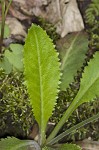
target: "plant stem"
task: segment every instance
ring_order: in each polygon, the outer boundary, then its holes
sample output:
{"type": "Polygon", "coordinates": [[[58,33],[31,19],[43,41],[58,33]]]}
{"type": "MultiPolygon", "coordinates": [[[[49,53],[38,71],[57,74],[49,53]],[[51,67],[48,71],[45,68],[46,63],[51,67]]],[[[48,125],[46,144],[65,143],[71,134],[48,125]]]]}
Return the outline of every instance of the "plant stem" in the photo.
{"type": "Polygon", "coordinates": [[[2,12],[2,17],[1,30],[0,43],[0,54],[2,54],[2,49],[3,41],[4,33],[5,19],[5,0],[1,0],[2,12]]]}
{"type": "Polygon", "coordinates": [[[1,0],[2,13],[2,17],[1,30],[0,43],[0,55],[2,55],[2,48],[3,44],[4,32],[5,22],[6,16],[8,12],[10,6],[12,2],[12,0],[10,0],[10,2],[8,4],[7,8],[5,10],[5,0],[1,0]]]}
{"type": "Polygon", "coordinates": [[[7,7],[5,11],[5,19],[6,17],[6,16],[8,12],[10,6],[12,2],[12,0],[10,0],[7,7]]]}
{"type": "Polygon", "coordinates": [[[67,119],[68,121],[68,119],[73,112],[76,108],[75,108],[77,104],[76,100],[75,102],[74,100],[69,107],[65,112],[63,116],[54,129],[47,139],[46,142],[47,143],[49,143],[57,134],[63,125],[66,121],[67,119]]]}
{"type": "Polygon", "coordinates": [[[87,124],[98,119],[99,117],[99,112],[98,114],[91,117],[81,122],[67,130],[56,137],[46,144],[51,145],[52,145],[56,143],[67,135],[74,131],[75,130],[80,128],[81,127],[82,127],[87,124]]]}

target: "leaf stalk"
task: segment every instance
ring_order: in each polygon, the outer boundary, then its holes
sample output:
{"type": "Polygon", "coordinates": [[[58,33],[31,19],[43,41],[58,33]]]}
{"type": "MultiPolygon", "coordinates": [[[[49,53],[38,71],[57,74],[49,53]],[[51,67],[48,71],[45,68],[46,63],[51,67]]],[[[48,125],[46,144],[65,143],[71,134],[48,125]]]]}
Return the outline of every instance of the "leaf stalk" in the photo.
{"type": "Polygon", "coordinates": [[[46,144],[51,145],[52,145],[56,143],[63,138],[75,130],[76,130],[90,123],[91,122],[96,121],[99,117],[99,113],[81,122],[67,130],[56,137],[46,144]]]}

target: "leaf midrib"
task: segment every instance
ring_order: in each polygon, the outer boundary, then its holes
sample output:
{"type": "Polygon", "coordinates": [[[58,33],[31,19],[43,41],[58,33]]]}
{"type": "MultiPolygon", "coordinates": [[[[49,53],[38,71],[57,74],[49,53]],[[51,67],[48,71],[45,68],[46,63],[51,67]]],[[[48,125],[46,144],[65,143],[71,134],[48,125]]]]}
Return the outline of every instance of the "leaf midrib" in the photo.
{"type": "Polygon", "coordinates": [[[40,102],[41,100],[40,105],[40,115],[41,113],[40,117],[42,118],[40,120],[41,130],[43,126],[42,122],[43,118],[43,112],[42,114],[43,110],[42,112],[43,108],[43,94],[42,90],[43,92],[42,84],[42,80],[41,75],[42,77],[41,65],[40,67],[41,62],[40,55],[40,51],[38,41],[38,39],[35,31],[33,32],[36,34],[34,34],[36,42],[37,53],[38,57],[38,62],[39,72],[40,86],[40,102]]]}
{"type": "Polygon", "coordinates": [[[74,39],[71,44],[69,48],[67,50],[63,59],[62,66],[61,64],[61,69],[64,70],[64,67],[70,53],[76,40],[79,35],[79,32],[76,36],[75,38],[74,36],[74,39]]]}

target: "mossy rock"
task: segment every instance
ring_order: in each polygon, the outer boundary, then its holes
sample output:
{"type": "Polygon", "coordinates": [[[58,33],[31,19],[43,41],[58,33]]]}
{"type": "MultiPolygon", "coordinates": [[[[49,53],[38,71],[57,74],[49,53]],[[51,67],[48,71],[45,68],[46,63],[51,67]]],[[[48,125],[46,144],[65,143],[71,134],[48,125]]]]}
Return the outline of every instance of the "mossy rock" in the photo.
{"type": "Polygon", "coordinates": [[[23,79],[23,75],[20,73],[12,73],[8,75],[5,75],[5,74],[1,69],[0,74],[0,94],[0,137],[6,136],[7,135],[11,135],[16,136],[25,137],[29,134],[31,126],[33,125],[34,119],[33,114],[31,110],[31,107],[29,103],[29,99],[27,93],[26,87],[25,87],[23,79]]]}

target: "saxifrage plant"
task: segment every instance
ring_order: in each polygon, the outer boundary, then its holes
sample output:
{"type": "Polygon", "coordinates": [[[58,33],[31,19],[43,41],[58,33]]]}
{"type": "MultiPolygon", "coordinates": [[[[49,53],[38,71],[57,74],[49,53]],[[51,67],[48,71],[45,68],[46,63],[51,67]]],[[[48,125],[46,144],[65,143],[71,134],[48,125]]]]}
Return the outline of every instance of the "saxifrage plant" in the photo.
{"type": "Polygon", "coordinates": [[[0,149],[5,150],[23,150],[21,149],[27,150],[28,148],[38,150],[40,149],[45,150],[80,150],[82,149],[78,146],[74,144],[57,144],[58,141],[76,129],[80,128],[82,126],[99,118],[99,113],[88,119],[72,127],[59,135],[57,135],[60,129],[63,125],[68,119],[75,109],[83,103],[88,102],[92,100],[97,96],[99,96],[99,52],[96,52],[93,59],[87,64],[89,65],[85,67],[84,72],[82,75],[80,86],[78,93],[66,111],[61,119],[52,132],[47,138],[46,135],[46,129],[48,121],[51,115],[56,103],[57,96],[58,94],[61,75],[60,70],[60,65],[58,57],[58,54],[54,48],[53,44],[51,40],[43,29],[38,26],[34,25],[33,24],[28,33],[28,35],[25,42],[24,51],[24,71],[26,83],[29,95],[30,95],[30,100],[34,115],[37,122],[39,126],[39,130],[38,143],[36,141],[30,140],[24,140],[22,141],[18,139],[13,137],[9,137],[6,139],[1,139],[0,144],[0,149]]]}

